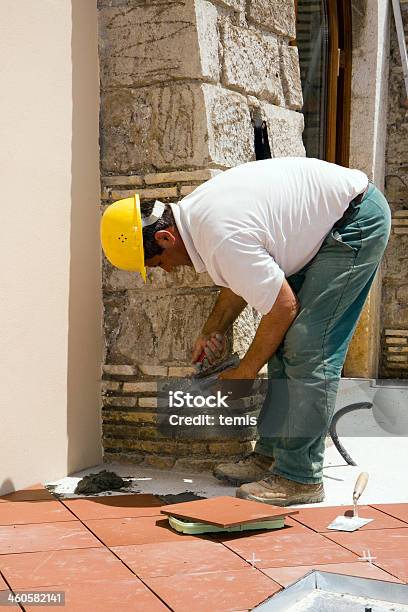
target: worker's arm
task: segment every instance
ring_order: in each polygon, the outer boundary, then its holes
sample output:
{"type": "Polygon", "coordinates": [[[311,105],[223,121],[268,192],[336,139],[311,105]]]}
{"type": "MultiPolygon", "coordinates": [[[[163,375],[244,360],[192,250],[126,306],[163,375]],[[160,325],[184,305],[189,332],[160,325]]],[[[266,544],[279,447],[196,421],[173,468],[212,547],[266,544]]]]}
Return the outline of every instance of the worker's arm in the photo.
{"type": "Polygon", "coordinates": [[[286,333],[298,314],[299,310],[299,306],[297,298],[285,278],[275,303],[269,313],[263,316],[259,325],[255,336],[246,354],[238,367],[220,374],[219,378],[224,379],[255,379],[259,371],[275,352],[281,343],[286,333]]]}
{"type": "Polygon", "coordinates": [[[211,313],[199,337],[196,341],[194,346],[192,358],[193,364],[198,358],[205,348],[210,364],[220,357],[225,347],[224,335],[231,325],[246,306],[246,301],[228,288],[222,288],[211,313]]]}

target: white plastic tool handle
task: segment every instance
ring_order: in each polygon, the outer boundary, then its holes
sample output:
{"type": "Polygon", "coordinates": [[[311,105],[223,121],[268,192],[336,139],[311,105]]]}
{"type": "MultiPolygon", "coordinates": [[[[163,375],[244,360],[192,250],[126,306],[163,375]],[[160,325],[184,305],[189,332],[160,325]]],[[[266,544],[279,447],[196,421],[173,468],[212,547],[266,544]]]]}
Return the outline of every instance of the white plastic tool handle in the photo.
{"type": "Polygon", "coordinates": [[[356,503],[359,499],[364,491],[367,485],[369,476],[367,472],[361,472],[356,481],[353,493],[353,502],[356,503]]]}

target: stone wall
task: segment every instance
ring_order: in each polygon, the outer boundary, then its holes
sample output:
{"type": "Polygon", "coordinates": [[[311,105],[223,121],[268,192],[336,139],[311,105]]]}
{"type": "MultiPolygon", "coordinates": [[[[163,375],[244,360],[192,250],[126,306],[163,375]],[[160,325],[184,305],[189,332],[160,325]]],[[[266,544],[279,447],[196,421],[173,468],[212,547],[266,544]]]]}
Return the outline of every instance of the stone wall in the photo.
{"type": "MultiPolygon", "coordinates": [[[[392,210],[392,230],[389,244],[387,248],[383,268],[382,317],[382,353],[381,376],[387,378],[407,378],[408,374],[408,105],[404,103],[406,95],[394,20],[391,24],[391,48],[389,90],[388,135],[386,161],[386,195],[392,210]]],[[[408,4],[401,4],[406,34],[408,35],[408,4]]]]}
{"type": "MultiPolygon", "coordinates": [[[[103,205],[137,191],[143,199],[176,202],[214,174],[235,165],[254,159],[251,115],[258,112],[267,123],[272,156],[305,155],[302,142],[303,116],[299,111],[302,104],[297,48],[289,44],[295,35],[294,1],[244,0],[99,0],[101,93],[101,156],[103,205]]],[[[184,443],[166,440],[159,436],[155,426],[155,380],[161,376],[180,376],[191,372],[190,357],[192,345],[213,305],[218,291],[206,274],[198,275],[187,269],[169,275],[159,270],[149,270],[146,286],[137,275],[115,270],[104,260],[105,359],[104,376],[103,440],[106,459],[134,461],[163,467],[192,465],[206,467],[222,456],[238,456],[250,449],[250,441],[184,443]]],[[[257,313],[247,308],[230,334],[231,347],[243,353],[253,334],[258,320],[257,313]]]]}

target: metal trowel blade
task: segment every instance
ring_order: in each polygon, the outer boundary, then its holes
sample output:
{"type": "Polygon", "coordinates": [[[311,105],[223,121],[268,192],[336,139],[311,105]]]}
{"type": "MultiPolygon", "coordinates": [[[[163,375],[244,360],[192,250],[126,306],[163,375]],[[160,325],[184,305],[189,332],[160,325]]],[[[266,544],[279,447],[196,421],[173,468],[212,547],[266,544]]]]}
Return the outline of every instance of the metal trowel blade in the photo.
{"type": "Polygon", "coordinates": [[[327,528],[331,530],[344,531],[351,532],[356,530],[362,527],[372,521],[374,519],[368,519],[357,517],[352,517],[344,516],[340,515],[329,524],[327,528]]]}

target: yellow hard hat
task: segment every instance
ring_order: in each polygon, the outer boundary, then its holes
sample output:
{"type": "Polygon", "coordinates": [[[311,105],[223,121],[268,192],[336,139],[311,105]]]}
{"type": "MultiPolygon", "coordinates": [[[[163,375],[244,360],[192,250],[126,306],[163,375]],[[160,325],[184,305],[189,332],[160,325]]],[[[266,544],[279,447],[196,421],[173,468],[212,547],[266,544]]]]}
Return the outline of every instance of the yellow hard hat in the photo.
{"type": "Polygon", "coordinates": [[[124,270],[139,272],[146,283],[146,272],[144,256],[143,237],[142,228],[155,222],[163,215],[165,207],[163,203],[156,201],[151,215],[142,221],[139,196],[135,194],[134,196],[116,201],[105,210],[101,220],[101,242],[105,255],[112,265],[124,270]]]}

